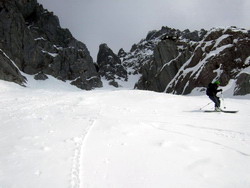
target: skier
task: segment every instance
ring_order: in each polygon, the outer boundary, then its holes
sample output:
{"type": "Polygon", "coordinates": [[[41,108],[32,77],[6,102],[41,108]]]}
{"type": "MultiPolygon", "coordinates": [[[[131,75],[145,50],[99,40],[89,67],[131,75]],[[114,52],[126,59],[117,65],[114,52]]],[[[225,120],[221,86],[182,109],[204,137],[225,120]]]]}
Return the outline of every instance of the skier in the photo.
{"type": "Polygon", "coordinates": [[[219,97],[216,96],[218,92],[222,92],[222,89],[217,90],[219,89],[218,88],[220,84],[220,82],[218,81],[213,82],[215,83],[209,83],[208,87],[207,88],[206,93],[211,100],[215,103],[215,111],[219,111],[218,112],[222,111],[220,107],[220,101],[219,97]]]}

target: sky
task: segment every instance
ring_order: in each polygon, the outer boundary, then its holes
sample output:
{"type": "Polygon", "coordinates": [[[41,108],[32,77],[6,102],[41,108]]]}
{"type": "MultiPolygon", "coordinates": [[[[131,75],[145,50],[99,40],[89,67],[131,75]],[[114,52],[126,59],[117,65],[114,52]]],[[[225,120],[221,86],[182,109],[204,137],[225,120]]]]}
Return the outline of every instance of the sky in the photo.
{"type": "Polygon", "coordinates": [[[69,29],[75,38],[83,42],[87,47],[95,61],[101,43],[106,43],[116,54],[122,47],[125,51],[129,51],[133,44],[137,43],[146,36],[149,31],[161,29],[162,25],[177,29],[183,30],[187,29],[191,30],[210,29],[214,27],[220,27],[235,26],[247,29],[250,29],[250,1],[248,0],[173,0],[88,0],[38,0],[44,7],[59,17],[60,21],[61,27],[69,29]]]}

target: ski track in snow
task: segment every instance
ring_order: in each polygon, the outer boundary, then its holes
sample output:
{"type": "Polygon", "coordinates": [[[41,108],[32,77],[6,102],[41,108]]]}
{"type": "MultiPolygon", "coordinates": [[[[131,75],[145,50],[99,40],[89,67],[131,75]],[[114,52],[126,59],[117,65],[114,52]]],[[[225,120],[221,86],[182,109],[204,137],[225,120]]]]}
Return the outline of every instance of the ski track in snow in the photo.
{"type": "MultiPolygon", "coordinates": [[[[206,142],[222,147],[236,152],[244,156],[249,157],[250,157],[250,153],[246,153],[239,150],[223,144],[218,142],[207,139],[202,138],[192,135],[178,131],[173,130],[169,130],[165,128],[158,126],[155,125],[151,123],[152,124],[147,124],[154,128],[159,130],[164,131],[171,133],[176,134],[193,138],[197,139],[201,141],[206,142]]],[[[245,133],[233,131],[220,129],[213,128],[209,128],[201,127],[190,125],[184,125],[186,126],[195,128],[202,129],[212,130],[218,132],[226,132],[233,133],[233,135],[227,133],[226,135],[225,133],[222,135],[230,139],[235,138],[237,134],[244,135],[245,135],[245,133]]],[[[163,122],[154,122],[157,124],[161,123],[163,122]]],[[[217,134],[219,136],[222,134],[214,133],[217,134]]],[[[249,138],[249,135],[248,136],[249,138]]]]}
{"type": "Polygon", "coordinates": [[[75,150],[73,158],[73,162],[71,176],[71,188],[80,188],[81,182],[81,176],[80,178],[81,172],[81,168],[83,168],[81,164],[81,159],[83,154],[82,151],[83,145],[86,138],[91,129],[94,125],[96,120],[95,119],[91,119],[90,122],[91,122],[89,126],[88,126],[80,137],[76,137],[74,138],[75,146],[75,150]]]}
{"type": "Polygon", "coordinates": [[[89,119],[90,124],[84,129],[84,131],[80,137],[76,137],[74,138],[75,146],[75,150],[73,158],[71,176],[71,188],[80,188],[81,186],[82,175],[81,172],[84,167],[82,164],[82,159],[84,154],[83,151],[84,147],[84,143],[93,128],[101,113],[101,107],[97,107],[99,108],[99,111],[93,118],[89,119]]]}

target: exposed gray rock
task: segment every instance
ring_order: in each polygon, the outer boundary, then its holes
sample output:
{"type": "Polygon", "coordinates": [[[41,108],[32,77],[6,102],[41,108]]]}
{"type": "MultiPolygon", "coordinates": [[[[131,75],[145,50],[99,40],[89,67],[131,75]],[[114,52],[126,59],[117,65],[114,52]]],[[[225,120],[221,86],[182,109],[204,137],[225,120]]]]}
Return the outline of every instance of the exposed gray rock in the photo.
{"type": "Polygon", "coordinates": [[[22,75],[18,69],[8,57],[1,49],[0,52],[0,79],[3,80],[18,83],[16,84],[24,85],[22,84],[26,83],[26,78],[22,75]]]}
{"type": "Polygon", "coordinates": [[[149,61],[149,66],[144,65],[140,70],[142,74],[143,75],[147,74],[146,79],[143,77],[139,80],[136,87],[139,89],[146,88],[148,90],[163,92],[166,88],[166,84],[170,82],[172,79],[177,73],[182,63],[178,61],[181,59],[181,56],[177,57],[178,55],[178,47],[176,43],[171,39],[164,39],[164,40],[158,43],[154,50],[154,57],[152,61],[149,61]]]}
{"type": "MultiPolygon", "coordinates": [[[[164,26],[160,31],[153,31],[148,34],[145,40],[141,40],[138,44],[134,44],[130,52],[126,56],[121,58],[123,62],[122,63],[128,68],[133,69],[136,74],[141,74],[141,77],[135,86],[136,88],[161,92],[180,94],[188,94],[196,88],[204,88],[212,81],[216,79],[220,80],[223,86],[227,85],[231,79],[235,80],[241,70],[249,66],[250,63],[245,63],[250,56],[250,47],[249,32],[243,29],[232,27],[225,29],[211,29],[209,32],[204,30],[191,32],[189,30],[181,31],[173,29],[164,26]]],[[[237,84],[237,90],[235,90],[235,94],[248,92],[247,86],[248,82],[244,84],[237,84]]]]}
{"type": "Polygon", "coordinates": [[[99,76],[88,77],[84,76],[81,76],[71,83],[71,84],[74,85],[75,85],[82,89],[89,90],[94,89],[96,87],[102,87],[102,82],[101,84],[99,76]]]}
{"type": "Polygon", "coordinates": [[[117,88],[119,87],[119,84],[115,81],[113,80],[109,82],[109,85],[113,86],[117,88]]]}
{"type": "Polygon", "coordinates": [[[68,29],[62,29],[60,26],[59,19],[51,12],[45,9],[34,0],[15,0],[11,1],[0,1],[0,49],[4,50],[8,56],[12,59],[21,71],[28,74],[36,74],[42,72],[47,75],[51,75],[61,80],[72,80],[72,84],[82,89],[86,89],[103,86],[101,80],[96,70],[91,56],[86,46],[74,38],[68,29]],[[95,77],[95,81],[91,81],[93,77],[95,77]]]}
{"type": "Polygon", "coordinates": [[[97,58],[97,63],[99,67],[99,72],[100,76],[104,77],[106,80],[113,81],[112,83],[114,83],[115,80],[123,80],[127,81],[127,72],[123,65],[122,66],[121,61],[119,57],[115,54],[113,52],[107,45],[108,44],[102,44],[99,46],[99,50],[97,58]]]}
{"type": "Polygon", "coordinates": [[[247,33],[231,28],[225,30],[221,29],[211,30],[205,38],[203,42],[198,45],[193,53],[193,55],[183,66],[179,71],[170,85],[168,86],[166,91],[168,92],[180,94],[189,94],[194,88],[199,87],[205,87],[214,80],[220,80],[222,86],[226,86],[231,79],[235,79],[237,75],[242,69],[246,67],[244,63],[246,59],[250,56],[250,51],[246,49],[250,49],[250,42],[247,33]]]}
{"type": "Polygon", "coordinates": [[[37,74],[34,76],[34,79],[39,80],[44,80],[48,79],[48,76],[41,72],[37,74]]]}
{"type": "Polygon", "coordinates": [[[118,57],[121,58],[125,57],[127,54],[124,50],[125,49],[121,48],[118,53],[118,57]]]}
{"type": "Polygon", "coordinates": [[[246,73],[241,73],[237,78],[235,90],[234,91],[234,95],[243,95],[250,94],[250,74],[246,73]]]}

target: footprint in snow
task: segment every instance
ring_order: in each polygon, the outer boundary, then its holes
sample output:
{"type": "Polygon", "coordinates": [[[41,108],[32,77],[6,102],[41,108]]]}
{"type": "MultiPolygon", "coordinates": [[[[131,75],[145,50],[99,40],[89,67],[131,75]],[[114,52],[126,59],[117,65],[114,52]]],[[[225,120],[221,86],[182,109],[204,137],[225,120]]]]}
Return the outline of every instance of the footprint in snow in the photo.
{"type": "Polygon", "coordinates": [[[211,159],[207,158],[202,158],[204,159],[200,159],[193,162],[187,166],[188,171],[189,170],[193,170],[202,166],[207,165],[211,162],[211,159]]]}

